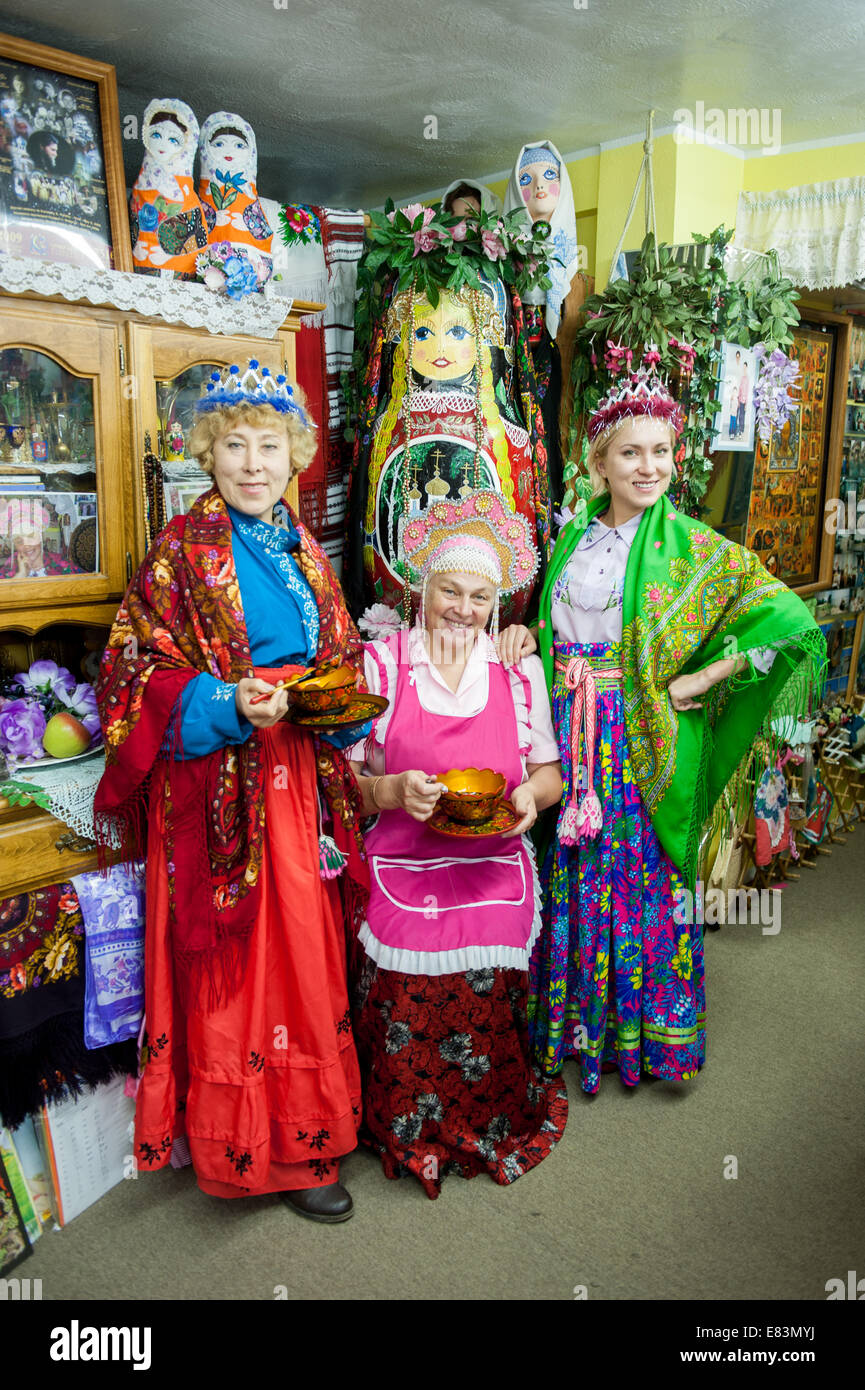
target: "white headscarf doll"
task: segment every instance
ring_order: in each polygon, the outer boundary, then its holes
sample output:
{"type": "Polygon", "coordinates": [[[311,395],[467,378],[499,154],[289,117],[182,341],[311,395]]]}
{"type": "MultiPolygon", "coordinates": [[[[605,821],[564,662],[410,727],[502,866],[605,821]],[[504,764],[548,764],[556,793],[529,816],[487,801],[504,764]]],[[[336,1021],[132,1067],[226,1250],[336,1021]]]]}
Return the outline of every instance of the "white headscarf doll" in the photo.
{"type": "Polygon", "coordinates": [[[198,190],[208,225],[210,243],[228,241],[247,257],[255,268],[260,287],[273,273],[272,246],[273,231],[266,217],[257,193],[257,145],[252,126],[236,113],[218,111],[210,115],[202,125],[199,144],[201,159],[198,190]]]}
{"type": "Polygon", "coordinates": [[[195,192],[193,170],[199,132],[197,119],[189,106],[178,99],[160,98],[148,103],[142,122],[142,140],[146,152],[130,201],[134,264],[136,270],[152,274],[168,271],[194,278],[196,256],[207,242],[207,232],[199,199],[195,192]]]}
{"type": "Polygon", "coordinates": [[[551,262],[549,274],[552,283],[550,290],[530,293],[523,298],[529,303],[546,303],[546,324],[551,338],[555,339],[558,331],[562,304],[571,287],[571,282],[579,267],[575,209],[570,181],[562,157],[550,140],[534,141],[521,148],[506,190],[504,209],[506,213],[517,208],[525,209],[531,222],[545,221],[551,226],[550,249],[557,259],[551,262]]]}
{"type": "Polygon", "coordinates": [[[458,190],[468,190],[460,195],[464,199],[474,196],[478,202],[479,210],[489,214],[496,215],[502,211],[501,199],[484,184],[468,177],[452,181],[444,191],[441,201],[443,209],[457,215],[461,212],[465,212],[465,208],[458,206],[454,208],[453,203],[459,204],[460,199],[454,197],[458,190]]]}

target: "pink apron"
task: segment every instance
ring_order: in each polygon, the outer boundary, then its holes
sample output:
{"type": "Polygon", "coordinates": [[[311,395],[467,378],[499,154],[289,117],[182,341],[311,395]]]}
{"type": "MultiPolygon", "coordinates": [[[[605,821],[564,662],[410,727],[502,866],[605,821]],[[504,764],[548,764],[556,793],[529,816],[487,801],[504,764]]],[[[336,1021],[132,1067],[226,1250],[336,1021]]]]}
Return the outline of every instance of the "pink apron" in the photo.
{"type": "MultiPolygon", "coordinates": [[[[366,837],[372,885],[366,921],[377,942],[394,951],[461,953],[473,947],[497,947],[527,952],[534,919],[535,901],[533,864],[520,838],[459,839],[442,836],[399,809],[382,814],[366,837]]],[[[523,780],[515,707],[508,673],[499,663],[490,663],[488,702],[482,711],[466,719],[432,714],[421,707],[407,662],[397,659],[398,674],[395,692],[388,691],[393,704],[385,740],[385,763],[388,774],[417,768],[434,775],[455,768],[491,768],[506,776],[506,796],[523,780]]],[[[454,971],[472,966],[455,964],[454,971]]],[[[443,973],[440,961],[433,973],[443,973]]]]}

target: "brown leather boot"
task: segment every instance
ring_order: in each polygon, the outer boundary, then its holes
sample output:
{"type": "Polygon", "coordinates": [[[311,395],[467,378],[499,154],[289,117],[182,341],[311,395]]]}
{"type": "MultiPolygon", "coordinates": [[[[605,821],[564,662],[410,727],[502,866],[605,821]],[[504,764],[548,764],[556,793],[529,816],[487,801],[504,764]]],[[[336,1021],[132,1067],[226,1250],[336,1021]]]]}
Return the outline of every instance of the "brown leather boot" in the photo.
{"type": "Polygon", "coordinates": [[[324,1223],[338,1223],[349,1219],[354,1213],[352,1198],[348,1192],[339,1182],[315,1188],[284,1191],[278,1195],[293,1209],[309,1219],[324,1223]]]}

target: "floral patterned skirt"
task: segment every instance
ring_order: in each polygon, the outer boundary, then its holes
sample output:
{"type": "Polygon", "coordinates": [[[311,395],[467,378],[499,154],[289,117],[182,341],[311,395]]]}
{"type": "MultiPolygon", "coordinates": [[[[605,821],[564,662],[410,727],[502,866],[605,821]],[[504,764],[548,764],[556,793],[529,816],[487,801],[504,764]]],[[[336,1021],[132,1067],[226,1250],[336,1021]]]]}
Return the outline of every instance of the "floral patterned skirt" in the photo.
{"type": "MultiPolygon", "coordinates": [[[[546,855],[541,874],[544,921],[530,964],[529,1020],[534,1050],[547,1075],[558,1075],[566,1058],[579,1056],[582,1090],[591,1093],[598,1091],[601,1071],[617,1067],[623,1084],[637,1086],[641,1072],[672,1081],[692,1078],[705,1061],[705,993],[701,926],[675,922],[676,895],[684,886],[678,870],[662,848],[641,800],[630,766],[621,689],[598,687],[594,784],[603,809],[603,827],[598,839],[567,847],[554,840],[546,855]]],[[[555,682],[552,711],[561,749],[565,804],[570,795],[574,774],[569,734],[574,693],[555,682]]],[[[557,644],[556,656],[620,663],[620,644],[557,644]]]]}
{"type": "Polygon", "coordinates": [[[359,1139],[380,1155],[385,1173],[391,1179],[413,1172],[430,1198],[438,1197],[443,1177],[452,1171],[468,1179],[485,1170],[498,1184],[507,1185],[543,1160],[563,1135],[567,1116],[567,1094],[562,1085],[542,1078],[530,1060],[526,1013],[527,975],[523,970],[490,968],[443,976],[408,976],[380,969],[365,956],[355,991],[355,1034],[364,1082],[364,1120],[359,1139]]]}

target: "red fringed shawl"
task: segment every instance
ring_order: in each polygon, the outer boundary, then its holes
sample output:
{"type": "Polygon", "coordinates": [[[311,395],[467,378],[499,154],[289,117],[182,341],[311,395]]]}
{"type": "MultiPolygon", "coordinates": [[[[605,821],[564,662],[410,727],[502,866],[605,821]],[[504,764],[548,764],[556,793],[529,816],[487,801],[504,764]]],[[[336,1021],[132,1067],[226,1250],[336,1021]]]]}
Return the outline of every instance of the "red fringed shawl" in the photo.
{"type": "MultiPolygon", "coordinates": [[[[126,594],[111,632],[96,689],[106,749],[106,769],[95,800],[97,834],[104,845],[115,826],[129,855],[144,855],[151,777],[160,759],[167,765],[163,802],[172,935],[179,982],[185,992],[202,971],[211,983],[211,1004],[236,988],[242,975],[243,950],[258,912],[264,827],[263,766],[258,737],[187,761],[172,758],[180,737],[181,697],[187,682],[203,671],[230,683],[254,674],[231,543],[231,522],[220,492],[214,487],[195,502],[188,515],[174,518],[156,539],[126,594]]],[[[358,822],[358,793],[344,754],[316,737],[316,764],[322,789],[333,816],[333,837],[349,863],[340,881],[350,922],[363,914],[368,877],[358,822]]],[[[352,665],[364,689],[362,646],[329,563],[318,543],[291,513],[301,541],[295,557],[317,600],[320,625],[317,664],[352,665]]]]}

